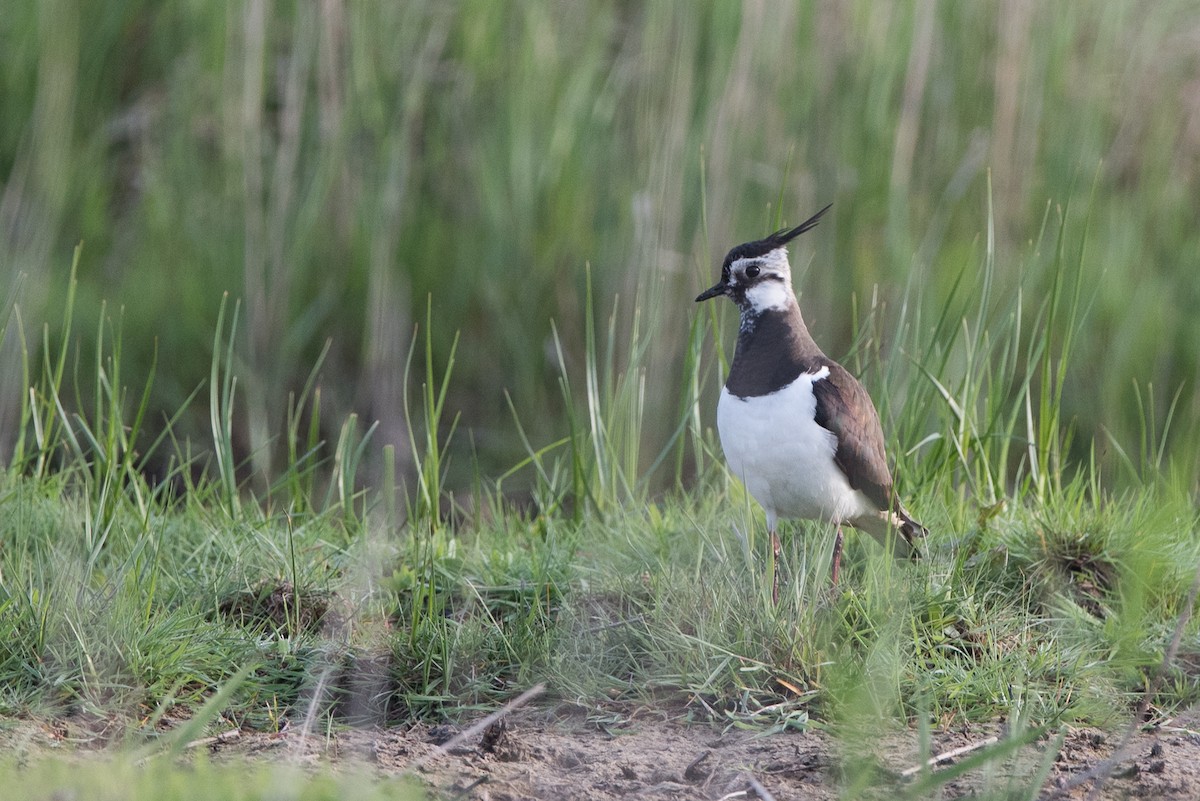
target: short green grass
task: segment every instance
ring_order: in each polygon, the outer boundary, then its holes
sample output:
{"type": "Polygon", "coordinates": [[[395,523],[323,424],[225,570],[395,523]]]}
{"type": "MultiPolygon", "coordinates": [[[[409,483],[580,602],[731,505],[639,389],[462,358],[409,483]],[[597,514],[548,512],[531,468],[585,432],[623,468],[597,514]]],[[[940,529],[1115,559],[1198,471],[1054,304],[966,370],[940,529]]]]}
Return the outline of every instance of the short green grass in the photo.
{"type": "MultiPolygon", "coordinates": [[[[849,310],[886,306],[899,317],[918,297],[960,319],[948,298],[964,268],[977,269],[989,173],[997,208],[995,298],[1050,292],[1053,250],[1027,247],[1059,205],[1091,215],[1089,305],[1075,351],[1090,367],[1070,371],[1063,405],[1110,471],[1150,416],[1163,420],[1181,386],[1186,411],[1200,364],[1200,340],[1191,311],[1200,302],[1191,255],[1200,250],[1194,207],[1199,150],[1193,90],[1197,20],[1193,0],[1057,4],[801,2],[777,10],[721,2],[642,4],[409,0],[399,4],[161,4],[132,0],[121,3],[18,3],[0,26],[0,177],[0,300],[16,292],[36,350],[43,320],[58,331],[71,251],[82,240],[78,338],[95,345],[106,301],[123,310],[125,370],[144,376],[158,357],[171,360],[152,388],[146,425],[157,431],[209,374],[215,310],[225,292],[245,303],[236,350],[245,412],[234,421],[238,448],[273,473],[287,460],[288,394],[298,393],[330,342],[321,370],[326,420],[339,422],[354,411],[381,423],[380,434],[400,448],[405,441],[399,366],[433,296],[433,364],[443,366],[459,332],[454,408],[475,436],[450,442],[452,481],[467,485],[475,463],[491,476],[508,469],[522,449],[504,402],[509,394],[538,445],[563,434],[553,326],[571,363],[583,361],[585,264],[604,308],[617,295],[626,311],[638,282],[661,287],[663,323],[641,403],[659,418],[674,415],[692,296],[711,282],[725,249],[835,203],[797,265],[812,324],[832,353],[844,355],[863,331],[849,310]]],[[[1198,432],[1178,424],[1161,445],[1194,468],[1198,432]]],[[[0,384],[0,447],[8,450],[21,396],[0,384]]],[[[209,424],[203,408],[194,404],[175,423],[179,435],[199,439],[209,424]]],[[[651,459],[672,431],[649,428],[642,432],[651,459]]],[[[0,349],[0,368],[18,370],[12,347],[0,349]]],[[[1029,306],[1021,332],[1037,328],[1029,306]]]]}

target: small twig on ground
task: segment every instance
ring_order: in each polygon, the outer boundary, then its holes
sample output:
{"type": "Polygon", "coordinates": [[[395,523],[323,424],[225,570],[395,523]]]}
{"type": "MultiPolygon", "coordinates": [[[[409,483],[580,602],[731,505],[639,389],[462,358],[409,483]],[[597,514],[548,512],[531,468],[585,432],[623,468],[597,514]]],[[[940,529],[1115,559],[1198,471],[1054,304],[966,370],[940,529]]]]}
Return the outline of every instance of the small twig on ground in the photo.
{"type": "Polygon", "coordinates": [[[709,715],[715,719],[721,716],[698,694],[693,694],[692,698],[700,703],[709,715]]]}
{"type": "Polygon", "coordinates": [[[406,767],[405,772],[410,772],[420,768],[436,757],[446,755],[454,748],[460,745],[468,739],[479,734],[496,721],[508,715],[545,691],[545,683],[539,683],[522,693],[499,709],[474,724],[470,727],[452,737],[444,743],[434,746],[432,751],[415,760],[406,767]]]}
{"type": "Polygon", "coordinates": [[[185,748],[190,749],[223,744],[231,742],[240,738],[242,734],[241,729],[231,729],[214,736],[197,739],[186,744],[185,748]]]}
{"type": "Polygon", "coordinates": [[[926,768],[931,768],[955,758],[997,743],[1000,739],[996,736],[991,736],[982,740],[944,752],[932,757],[917,765],[907,768],[900,772],[901,778],[910,778],[926,768]]]}
{"type": "Polygon", "coordinates": [[[774,797],[752,774],[745,774],[752,790],[763,801],[775,801],[774,797]]]}
{"type": "Polygon", "coordinates": [[[706,760],[710,758],[713,752],[710,750],[706,750],[697,758],[692,761],[684,771],[684,778],[695,781],[700,779],[707,775],[700,767],[706,760]]]}
{"type": "Polygon", "coordinates": [[[1179,734],[1194,739],[1200,737],[1200,732],[1193,728],[1187,727],[1165,724],[1157,728],[1162,733],[1179,734]]]}
{"type": "Polygon", "coordinates": [[[486,782],[491,778],[487,775],[484,775],[477,778],[455,793],[453,798],[462,798],[475,789],[486,782]]]}
{"type": "Polygon", "coordinates": [[[1128,759],[1133,736],[1142,725],[1154,697],[1165,680],[1167,672],[1179,649],[1185,629],[1193,613],[1200,590],[1200,563],[1198,563],[1186,603],[1179,616],[1172,639],[1164,655],[1163,661],[1135,710],[1135,714],[1124,734],[1120,743],[1109,758],[1067,781],[1061,786],[1041,796],[1040,801],[1054,801],[1065,796],[1074,789],[1090,781],[1094,783],[1085,801],[1096,801],[1103,786],[1118,764],[1128,759]]]}

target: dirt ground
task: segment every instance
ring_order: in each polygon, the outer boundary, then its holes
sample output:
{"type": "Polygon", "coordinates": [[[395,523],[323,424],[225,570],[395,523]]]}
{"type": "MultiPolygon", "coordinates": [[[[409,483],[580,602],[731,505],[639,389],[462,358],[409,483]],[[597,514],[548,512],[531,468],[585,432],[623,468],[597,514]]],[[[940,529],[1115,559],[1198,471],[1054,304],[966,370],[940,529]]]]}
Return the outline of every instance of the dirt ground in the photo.
{"type": "MultiPolygon", "coordinates": [[[[518,799],[604,800],[622,798],[659,799],[836,799],[844,783],[867,771],[878,798],[890,797],[914,778],[904,773],[919,762],[916,733],[895,732],[856,747],[854,755],[830,733],[813,730],[770,734],[679,722],[649,711],[610,724],[560,710],[523,711],[479,733],[463,737],[467,729],[445,726],[343,731],[332,745],[322,736],[307,745],[288,735],[256,735],[211,747],[243,754],[270,750],[280,755],[306,753],[309,760],[366,761],[385,774],[409,773],[420,778],[433,798],[514,801],[518,799]]],[[[1093,799],[1200,799],[1200,714],[1178,718],[1133,736],[1093,799]]],[[[1079,728],[1068,732],[1043,789],[1042,798],[1085,799],[1095,782],[1074,782],[1110,761],[1124,734],[1079,728]]],[[[1053,742],[1049,738],[1024,748],[986,776],[980,771],[967,773],[944,786],[943,798],[970,797],[986,788],[1027,787],[1053,742]]],[[[975,727],[933,734],[932,754],[976,746],[1004,733],[998,728],[975,727]]],[[[952,759],[934,769],[951,770],[952,759]]]]}
{"type": "MultiPolygon", "coordinates": [[[[888,798],[913,781],[920,751],[915,732],[891,732],[851,747],[826,731],[768,733],[682,722],[653,711],[610,717],[590,715],[573,708],[522,710],[487,728],[418,725],[405,728],[344,730],[334,735],[302,736],[295,728],[274,734],[231,731],[192,743],[192,751],[207,750],[218,760],[293,761],[308,765],[364,764],[384,776],[415,775],[434,799],[509,801],[517,799],[755,799],[836,799],[842,787],[857,777],[869,776],[867,797],[888,798]]],[[[1200,799],[1200,712],[1193,712],[1134,735],[1121,757],[1115,760],[1095,799],[1164,799],[1176,801],[1200,799]]],[[[1124,734],[1079,728],[1068,732],[1042,791],[1042,798],[1085,799],[1094,786],[1093,781],[1079,781],[1108,763],[1124,734]]],[[[992,768],[965,773],[944,786],[941,798],[971,797],[984,789],[1027,788],[1053,740],[1032,743],[992,768]]],[[[933,755],[984,744],[1004,733],[997,727],[974,727],[933,734],[933,755]]],[[[80,741],[66,723],[35,739],[80,741]]],[[[934,772],[953,771],[954,758],[934,768],[934,772]]],[[[24,746],[41,751],[26,737],[24,746]]],[[[970,759],[970,750],[957,759],[970,759]]]]}

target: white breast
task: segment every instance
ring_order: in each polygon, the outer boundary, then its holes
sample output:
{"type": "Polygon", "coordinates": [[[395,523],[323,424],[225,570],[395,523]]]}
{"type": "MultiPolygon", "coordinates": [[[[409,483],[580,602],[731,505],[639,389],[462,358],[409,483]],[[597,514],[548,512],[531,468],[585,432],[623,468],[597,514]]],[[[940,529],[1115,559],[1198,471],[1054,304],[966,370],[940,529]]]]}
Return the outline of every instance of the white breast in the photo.
{"type": "Polygon", "coordinates": [[[851,488],[845,476],[834,461],[836,442],[834,435],[815,423],[816,400],[812,384],[829,376],[828,367],[815,373],[800,375],[793,383],[769,395],[741,399],[723,388],[717,410],[718,431],[729,467],[766,511],[769,529],[774,530],[777,517],[818,519],[839,523],[877,510],[863,494],[851,488]]]}

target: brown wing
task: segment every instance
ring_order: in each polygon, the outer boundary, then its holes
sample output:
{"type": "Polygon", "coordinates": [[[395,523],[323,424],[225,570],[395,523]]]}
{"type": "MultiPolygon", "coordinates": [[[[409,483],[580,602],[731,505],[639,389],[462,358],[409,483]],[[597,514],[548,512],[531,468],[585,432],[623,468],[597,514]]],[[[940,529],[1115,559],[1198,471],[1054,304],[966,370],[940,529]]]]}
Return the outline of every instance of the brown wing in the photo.
{"type": "Polygon", "coordinates": [[[851,487],[862,492],[883,511],[892,505],[892,481],[883,446],[884,440],[878,414],[867,392],[855,378],[836,362],[824,359],[823,363],[829,370],[828,378],[814,382],[813,389],[816,400],[816,423],[836,435],[838,444],[834,460],[846,476],[851,487]]]}

